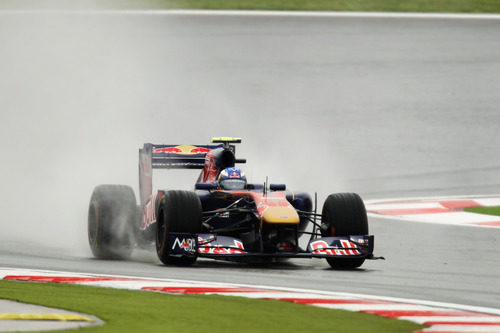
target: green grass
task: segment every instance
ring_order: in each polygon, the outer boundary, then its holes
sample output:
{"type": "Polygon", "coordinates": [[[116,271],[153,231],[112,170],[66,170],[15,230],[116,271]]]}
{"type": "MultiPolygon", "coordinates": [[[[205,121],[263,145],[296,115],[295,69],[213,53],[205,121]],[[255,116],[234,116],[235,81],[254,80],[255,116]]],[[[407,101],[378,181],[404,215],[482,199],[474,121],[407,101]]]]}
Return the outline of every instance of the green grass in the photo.
{"type": "Polygon", "coordinates": [[[465,208],[464,210],[468,212],[482,214],[498,216],[500,216],[500,207],[498,206],[494,207],[475,207],[465,208]]]}
{"type": "Polygon", "coordinates": [[[17,282],[0,280],[0,298],[66,309],[99,317],[107,323],[103,326],[94,326],[83,329],[87,332],[191,332],[196,331],[233,332],[235,329],[240,332],[310,332],[316,330],[326,332],[413,332],[424,327],[411,322],[340,310],[333,310],[279,301],[245,299],[241,297],[192,295],[170,295],[151,292],[133,291],[64,284],[17,282]]]}

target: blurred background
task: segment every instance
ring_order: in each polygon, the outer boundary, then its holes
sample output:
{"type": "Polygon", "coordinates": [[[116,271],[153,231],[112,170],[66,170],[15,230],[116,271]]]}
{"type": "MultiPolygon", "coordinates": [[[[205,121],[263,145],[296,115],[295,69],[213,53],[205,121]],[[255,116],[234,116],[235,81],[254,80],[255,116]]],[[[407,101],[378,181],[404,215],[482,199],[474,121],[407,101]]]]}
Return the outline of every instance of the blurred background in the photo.
{"type": "MultiPolygon", "coordinates": [[[[243,167],[250,181],[286,183],[289,189],[318,192],[320,206],[329,192],[359,192],[365,199],[438,195],[498,193],[500,167],[499,156],[500,100],[500,45],[498,20],[454,20],[358,18],[261,17],[117,14],[107,13],[0,12],[0,138],[2,143],[0,172],[2,212],[0,238],[4,245],[10,242],[34,243],[78,253],[89,254],[86,236],[87,205],[94,186],[104,183],[128,184],[138,189],[138,149],[146,142],[176,144],[207,144],[212,136],[237,136],[243,139],[236,152],[248,161],[243,167]]],[[[198,171],[164,171],[154,184],[158,189],[193,188],[198,171]]]]}

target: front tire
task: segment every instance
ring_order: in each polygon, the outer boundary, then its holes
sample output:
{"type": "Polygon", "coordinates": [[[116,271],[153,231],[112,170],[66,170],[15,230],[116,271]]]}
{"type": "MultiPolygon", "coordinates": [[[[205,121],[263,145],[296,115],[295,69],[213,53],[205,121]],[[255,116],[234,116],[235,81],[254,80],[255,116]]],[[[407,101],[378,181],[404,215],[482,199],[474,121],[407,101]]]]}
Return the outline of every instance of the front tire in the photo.
{"type": "Polygon", "coordinates": [[[165,265],[187,266],[192,265],[197,259],[196,255],[190,256],[174,256],[170,254],[169,239],[169,232],[173,232],[197,234],[201,231],[202,208],[200,200],[195,192],[174,190],[175,191],[167,191],[161,200],[159,206],[157,225],[156,248],[158,257],[165,265]]]}
{"type": "Polygon", "coordinates": [[[101,259],[129,259],[135,242],[135,235],[134,228],[139,224],[135,195],[131,187],[123,185],[99,185],[94,190],[91,197],[88,214],[88,239],[91,250],[94,256],[101,259]]]}
{"type": "MultiPolygon", "coordinates": [[[[323,237],[359,235],[368,235],[368,220],[366,210],[363,201],[359,195],[355,193],[338,193],[329,195],[325,201],[322,212],[322,221],[321,232],[323,237]]],[[[328,258],[326,259],[332,268],[347,269],[352,269],[360,267],[364,262],[366,258],[328,258]]]]}

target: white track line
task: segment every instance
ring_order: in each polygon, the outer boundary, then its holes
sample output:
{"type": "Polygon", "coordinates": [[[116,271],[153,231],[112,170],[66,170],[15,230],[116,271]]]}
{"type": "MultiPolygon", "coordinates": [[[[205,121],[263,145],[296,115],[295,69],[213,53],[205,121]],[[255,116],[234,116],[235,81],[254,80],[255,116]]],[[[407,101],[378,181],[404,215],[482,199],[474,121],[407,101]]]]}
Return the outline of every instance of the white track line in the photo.
{"type": "Polygon", "coordinates": [[[182,9],[162,10],[153,9],[149,10],[131,10],[125,9],[95,10],[49,9],[42,9],[38,10],[28,9],[23,9],[15,10],[9,9],[7,10],[0,10],[0,15],[46,14],[81,15],[123,15],[146,16],[226,16],[261,17],[295,17],[318,18],[380,18],[413,19],[448,19],[471,20],[500,20],[500,14],[472,14],[450,13],[412,13],[390,12],[361,12],[341,11],[333,12],[311,11],[276,11],[254,10],[186,10],[182,9]]]}

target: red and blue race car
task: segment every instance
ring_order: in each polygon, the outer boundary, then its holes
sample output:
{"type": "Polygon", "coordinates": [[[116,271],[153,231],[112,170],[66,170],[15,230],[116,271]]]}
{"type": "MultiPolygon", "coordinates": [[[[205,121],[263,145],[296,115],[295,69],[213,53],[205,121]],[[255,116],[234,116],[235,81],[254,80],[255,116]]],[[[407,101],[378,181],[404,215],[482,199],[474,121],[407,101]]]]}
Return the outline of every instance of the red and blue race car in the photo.
{"type": "Polygon", "coordinates": [[[235,156],[235,143],[242,143],[240,138],[213,138],[210,145],[171,145],[146,143],[139,151],[139,172],[140,204],[137,205],[135,194],[131,187],[124,185],[99,185],[93,191],[90,202],[88,220],[88,237],[91,250],[97,258],[127,259],[135,247],[155,247],[158,257],[165,265],[192,265],[198,257],[248,262],[269,262],[281,258],[325,258],[333,268],[352,269],[361,266],[366,259],[377,259],[373,256],[374,236],[368,234],[368,220],[363,200],[356,193],[339,193],[329,195],[323,205],[321,214],[317,213],[317,200],[306,193],[288,191],[284,184],[248,184],[243,171],[235,166],[247,162],[235,156]],[[192,191],[174,190],[159,190],[152,192],[153,169],[202,169],[192,191]],[[308,238],[305,248],[300,247],[299,240],[303,236],[308,238]]]}

